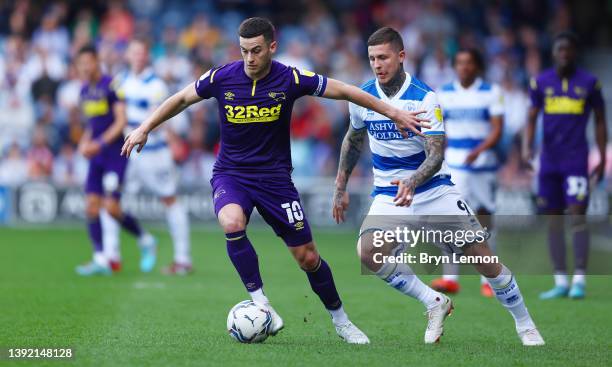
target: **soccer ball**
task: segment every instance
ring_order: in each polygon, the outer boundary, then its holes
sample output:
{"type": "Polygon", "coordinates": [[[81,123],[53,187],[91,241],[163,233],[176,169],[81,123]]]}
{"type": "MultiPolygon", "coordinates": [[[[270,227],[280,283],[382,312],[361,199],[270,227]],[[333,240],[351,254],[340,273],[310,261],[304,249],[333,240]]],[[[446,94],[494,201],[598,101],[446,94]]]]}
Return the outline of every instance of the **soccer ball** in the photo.
{"type": "Polygon", "coordinates": [[[230,311],[227,320],[227,329],[231,337],[237,341],[243,343],[258,343],[262,342],[268,337],[268,333],[272,322],[272,315],[268,308],[261,304],[249,300],[245,300],[237,304],[230,311]]]}

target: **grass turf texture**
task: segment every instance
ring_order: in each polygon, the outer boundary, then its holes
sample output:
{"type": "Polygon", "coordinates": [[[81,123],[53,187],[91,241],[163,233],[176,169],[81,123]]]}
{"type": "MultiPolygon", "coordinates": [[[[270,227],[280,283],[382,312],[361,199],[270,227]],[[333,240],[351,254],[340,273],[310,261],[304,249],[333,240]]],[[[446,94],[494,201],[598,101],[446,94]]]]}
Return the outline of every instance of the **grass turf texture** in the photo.
{"type": "MultiPolygon", "coordinates": [[[[243,345],[231,340],[224,328],[228,309],[247,296],[226,254],[223,236],[218,230],[193,232],[196,273],[187,277],[162,276],[157,268],[153,274],[140,274],[137,267],[138,251],[133,240],[123,236],[124,271],[111,277],[81,278],[74,274],[74,266],[91,257],[86,232],[80,229],[0,229],[0,347],[72,347],[76,356],[70,361],[43,360],[12,362],[0,359],[0,364],[31,365],[151,366],[252,365],[356,365],[373,366],[416,365],[459,366],[463,365],[596,366],[609,364],[612,347],[612,332],[610,276],[589,277],[588,298],[582,301],[539,301],[536,294],[552,286],[550,276],[517,276],[531,312],[547,342],[545,348],[524,348],[516,335],[511,317],[495,299],[483,299],[479,294],[479,279],[475,276],[462,277],[463,291],[454,298],[457,310],[446,322],[445,334],[440,345],[424,345],[422,341],[426,321],[421,304],[400,294],[372,276],[362,276],[354,248],[354,232],[315,232],[315,238],[324,257],[330,264],[347,311],[354,322],[368,334],[373,344],[366,346],[347,345],[336,336],[328,315],[284,246],[269,230],[253,229],[249,235],[257,250],[267,294],[285,321],[285,330],[259,345],[243,345]]],[[[159,256],[162,264],[171,260],[171,247],[167,233],[157,232],[161,241],[159,256]]],[[[544,246],[544,241],[533,245],[544,246]]]]}

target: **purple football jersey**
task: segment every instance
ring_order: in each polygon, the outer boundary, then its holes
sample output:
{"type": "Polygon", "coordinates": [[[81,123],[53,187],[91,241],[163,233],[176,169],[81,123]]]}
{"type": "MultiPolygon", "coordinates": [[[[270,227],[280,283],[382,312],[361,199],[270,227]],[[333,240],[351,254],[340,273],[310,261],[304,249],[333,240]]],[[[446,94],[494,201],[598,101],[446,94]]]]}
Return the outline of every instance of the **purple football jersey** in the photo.
{"type": "MultiPolygon", "coordinates": [[[[87,83],[82,86],[80,94],[80,102],[83,115],[86,117],[88,126],[92,133],[92,138],[95,139],[101,136],[113,123],[115,118],[113,111],[114,104],[123,100],[114,88],[111,77],[103,74],[96,84],[87,83]]],[[[122,134],[113,142],[105,147],[100,154],[111,152],[120,152],[124,140],[122,134]]]]}
{"type": "Polygon", "coordinates": [[[561,78],[553,68],[543,72],[536,78],[531,80],[530,87],[530,96],[532,105],[541,108],[543,112],[543,143],[541,159],[542,170],[549,171],[563,170],[560,167],[587,167],[588,146],[586,135],[586,128],[591,110],[603,106],[601,87],[594,76],[581,69],[577,69],[570,78],[561,78]]]}
{"type": "Polygon", "coordinates": [[[293,105],[296,99],[305,95],[321,96],[325,90],[327,81],[325,77],[308,71],[296,69],[273,61],[270,72],[261,80],[253,80],[244,72],[244,61],[237,61],[210,70],[201,76],[195,83],[196,92],[201,97],[207,99],[213,97],[217,99],[221,124],[220,128],[221,144],[219,155],[214,167],[214,173],[234,173],[271,176],[287,176],[292,170],[290,147],[290,123],[293,105]]]}

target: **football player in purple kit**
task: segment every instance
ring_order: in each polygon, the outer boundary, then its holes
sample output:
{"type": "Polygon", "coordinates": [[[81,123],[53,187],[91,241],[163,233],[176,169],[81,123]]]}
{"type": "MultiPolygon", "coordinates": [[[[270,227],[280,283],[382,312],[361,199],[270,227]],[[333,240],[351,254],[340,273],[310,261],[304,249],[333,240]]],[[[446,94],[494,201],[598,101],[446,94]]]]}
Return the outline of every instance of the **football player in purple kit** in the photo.
{"type": "Polygon", "coordinates": [[[603,179],[606,158],[607,130],[604,104],[601,91],[601,86],[595,77],[576,65],[578,42],[576,35],[568,32],[564,32],[555,37],[552,51],[555,67],[544,71],[530,82],[530,94],[532,105],[529,111],[524,154],[524,159],[527,163],[533,159],[532,148],[537,117],[543,111],[543,140],[538,178],[538,206],[541,213],[550,215],[549,231],[548,238],[550,255],[553,263],[555,286],[550,290],[541,294],[540,299],[551,299],[565,297],[580,299],[585,297],[585,283],[589,246],[589,235],[585,220],[589,193],[589,181],[598,182],[603,179]],[[574,250],[574,272],[571,289],[567,278],[566,261],[566,248],[564,236],[563,217],[565,210],[572,216],[571,221],[574,250]],[[595,116],[595,137],[601,160],[589,177],[588,168],[588,145],[586,137],[586,127],[592,109],[595,116]]]}
{"type": "Polygon", "coordinates": [[[301,268],[305,271],[311,286],[329,312],[338,335],[348,343],[361,344],[369,343],[367,336],[350,322],[337,292],[329,265],[321,258],[316,248],[297,192],[291,180],[290,123],[293,102],[304,95],[347,100],[383,114],[395,122],[402,134],[408,135],[407,129],[421,136],[419,126],[429,127],[426,120],[418,117],[423,111],[400,111],[357,88],[314,73],[283,65],[271,59],[277,49],[272,22],[262,18],[248,18],[239,27],[239,41],[243,60],[216,67],[203,74],[199,79],[168,99],[147,119],[127,137],[122,153],[128,155],[135,146],[139,152],[146,143],[148,132],[194,103],[213,97],[217,99],[221,121],[221,147],[211,182],[215,212],[226,237],[228,254],[251,298],[270,307],[273,317],[270,333],[274,336],[283,326],[283,321],[271,306],[263,290],[263,283],[260,275],[257,255],[246,234],[246,228],[252,211],[255,206],[264,219],[283,240],[301,268]]]}
{"type": "Polygon", "coordinates": [[[120,205],[120,192],[128,159],[120,155],[122,144],[123,130],[126,126],[125,105],[121,96],[115,89],[110,76],[102,74],[98,61],[96,49],[92,46],[86,46],[79,50],[76,61],[76,66],[84,83],[80,93],[80,101],[82,112],[87,120],[88,127],[79,145],[79,150],[89,161],[89,168],[85,184],[87,225],[94,252],[93,260],[76,268],[77,274],[85,276],[102,274],[107,276],[112,273],[108,259],[104,255],[103,250],[100,211],[102,207],[120,223],[122,227],[137,238],[141,249],[141,271],[148,272],[154,267],[156,255],[156,246],[154,237],[142,229],[137,220],[129,214],[123,212],[120,205]]]}

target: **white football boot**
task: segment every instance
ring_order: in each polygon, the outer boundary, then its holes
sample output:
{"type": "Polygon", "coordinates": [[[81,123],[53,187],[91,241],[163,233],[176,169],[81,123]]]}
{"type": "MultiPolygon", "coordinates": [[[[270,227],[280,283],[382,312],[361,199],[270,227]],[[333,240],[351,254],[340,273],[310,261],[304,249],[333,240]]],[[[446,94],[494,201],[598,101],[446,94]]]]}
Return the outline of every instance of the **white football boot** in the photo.
{"type": "Polygon", "coordinates": [[[534,328],[527,329],[520,331],[517,330],[518,335],[522,342],[523,346],[540,346],[545,345],[545,342],[538,330],[534,326],[534,328]]]}
{"type": "Polygon", "coordinates": [[[425,343],[428,344],[439,342],[440,338],[443,334],[444,329],[443,326],[444,321],[452,312],[454,308],[453,304],[450,298],[442,294],[441,295],[442,299],[440,303],[425,313],[428,318],[428,323],[424,338],[425,343]]]}
{"type": "Polygon", "coordinates": [[[337,333],[341,339],[350,344],[368,344],[370,343],[369,339],[359,328],[355,326],[352,322],[348,321],[347,323],[340,325],[334,325],[337,333]]]}
{"type": "Polygon", "coordinates": [[[269,303],[268,302],[265,306],[268,308],[272,315],[272,320],[269,332],[270,335],[275,336],[278,332],[284,328],[284,323],[282,319],[279,315],[269,303]]]}

